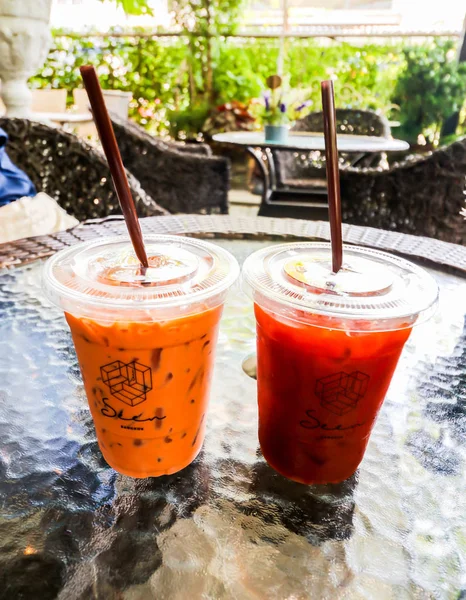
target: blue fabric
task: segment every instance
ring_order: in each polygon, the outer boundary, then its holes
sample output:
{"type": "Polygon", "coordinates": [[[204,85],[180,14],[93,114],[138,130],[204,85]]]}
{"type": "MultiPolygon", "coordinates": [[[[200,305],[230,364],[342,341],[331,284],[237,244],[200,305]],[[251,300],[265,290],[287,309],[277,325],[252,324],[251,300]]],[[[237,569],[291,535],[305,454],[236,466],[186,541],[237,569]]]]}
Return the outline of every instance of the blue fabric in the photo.
{"type": "Polygon", "coordinates": [[[8,139],[6,132],[0,128],[0,206],[8,204],[24,196],[36,196],[36,191],[34,185],[26,174],[16,166],[12,162],[8,156],[5,149],[8,139]]]}

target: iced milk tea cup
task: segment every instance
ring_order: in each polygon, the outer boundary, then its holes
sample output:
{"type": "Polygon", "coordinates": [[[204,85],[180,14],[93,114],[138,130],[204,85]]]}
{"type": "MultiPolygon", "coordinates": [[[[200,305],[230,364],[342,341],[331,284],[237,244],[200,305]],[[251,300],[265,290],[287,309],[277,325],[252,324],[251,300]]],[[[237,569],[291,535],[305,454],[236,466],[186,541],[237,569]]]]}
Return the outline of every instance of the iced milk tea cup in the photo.
{"type": "Polygon", "coordinates": [[[108,464],[121,473],[135,477],[148,477],[174,473],[191,464],[203,445],[210,384],[219,323],[227,291],[238,276],[239,268],[235,258],[222,248],[202,241],[174,236],[144,236],[150,268],[144,271],[135,256],[130,241],[125,238],[108,238],[71,247],[56,254],[46,264],[43,277],[45,290],[50,300],[63,309],[70,328],[101,452],[108,464]]]}
{"type": "Polygon", "coordinates": [[[336,274],[332,273],[330,244],[312,243],[296,243],[270,247],[256,252],[247,259],[243,268],[243,288],[253,298],[257,327],[257,368],[259,423],[259,440],[264,457],[273,468],[288,478],[306,484],[340,482],[353,474],[362,460],[376,417],[384,399],[403,347],[413,327],[431,315],[437,303],[438,289],[436,282],[427,272],[403,259],[370,249],[345,246],[343,268],[336,274]]]}

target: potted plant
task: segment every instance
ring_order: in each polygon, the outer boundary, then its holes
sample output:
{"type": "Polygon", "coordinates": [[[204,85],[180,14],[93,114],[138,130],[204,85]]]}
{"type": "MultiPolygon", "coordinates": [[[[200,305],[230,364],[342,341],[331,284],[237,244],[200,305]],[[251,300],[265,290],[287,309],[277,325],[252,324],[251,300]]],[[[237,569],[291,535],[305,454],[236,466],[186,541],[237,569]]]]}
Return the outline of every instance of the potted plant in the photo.
{"type": "Polygon", "coordinates": [[[237,131],[253,131],[256,127],[256,120],[253,114],[250,112],[248,104],[234,100],[219,106],[212,110],[209,116],[205,122],[202,128],[203,133],[209,138],[216,133],[220,132],[237,131]]]}
{"type": "Polygon", "coordinates": [[[282,80],[280,76],[276,75],[272,75],[267,80],[267,85],[269,89],[264,94],[264,108],[262,116],[262,120],[264,124],[265,139],[267,142],[286,143],[288,136],[288,125],[289,121],[286,111],[286,105],[283,101],[283,96],[279,91],[282,84],[282,80]]]}
{"type": "Polygon", "coordinates": [[[305,90],[296,90],[292,92],[285,93],[281,88],[282,84],[282,79],[277,75],[272,75],[267,80],[267,85],[269,89],[264,94],[264,102],[260,113],[260,117],[264,125],[265,141],[276,143],[286,143],[288,138],[288,134],[291,123],[298,118],[302,118],[309,110],[312,105],[312,101],[302,99],[309,93],[305,90]]]}
{"type": "Polygon", "coordinates": [[[209,106],[207,102],[201,102],[195,105],[192,105],[180,110],[171,110],[167,111],[167,115],[169,123],[169,131],[171,136],[177,140],[191,142],[195,142],[202,141],[202,129],[209,113],[209,106]]]}

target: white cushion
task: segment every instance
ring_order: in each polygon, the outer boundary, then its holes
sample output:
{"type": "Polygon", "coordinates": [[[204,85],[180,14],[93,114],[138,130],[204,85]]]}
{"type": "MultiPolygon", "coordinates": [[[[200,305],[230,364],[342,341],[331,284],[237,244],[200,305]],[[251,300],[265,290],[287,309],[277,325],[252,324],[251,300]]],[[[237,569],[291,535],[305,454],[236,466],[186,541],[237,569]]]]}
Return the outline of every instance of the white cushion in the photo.
{"type": "Polygon", "coordinates": [[[29,237],[53,233],[71,228],[79,223],[77,219],[66,212],[56,201],[46,194],[41,192],[36,197],[24,197],[0,208],[0,243],[6,242],[29,237]]]}

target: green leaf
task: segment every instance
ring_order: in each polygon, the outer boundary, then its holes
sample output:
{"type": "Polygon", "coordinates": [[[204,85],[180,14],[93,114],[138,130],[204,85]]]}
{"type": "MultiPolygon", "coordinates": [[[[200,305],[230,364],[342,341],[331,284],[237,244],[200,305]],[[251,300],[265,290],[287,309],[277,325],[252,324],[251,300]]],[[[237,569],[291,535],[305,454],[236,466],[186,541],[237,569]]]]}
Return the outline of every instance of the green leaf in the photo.
{"type": "MultiPolygon", "coordinates": [[[[127,15],[153,15],[153,12],[148,3],[148,0],[112,0],[117,6],[121,6],[127,15]]],[[[104,0],[100,0],[101,2],[106,1],[104,0]]]]}

